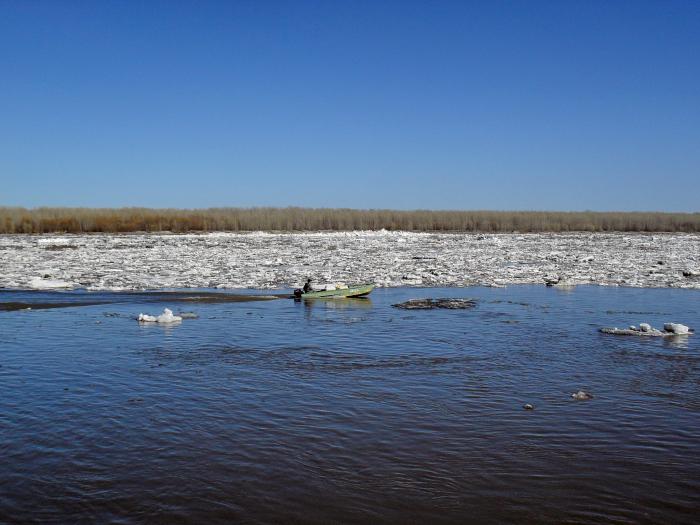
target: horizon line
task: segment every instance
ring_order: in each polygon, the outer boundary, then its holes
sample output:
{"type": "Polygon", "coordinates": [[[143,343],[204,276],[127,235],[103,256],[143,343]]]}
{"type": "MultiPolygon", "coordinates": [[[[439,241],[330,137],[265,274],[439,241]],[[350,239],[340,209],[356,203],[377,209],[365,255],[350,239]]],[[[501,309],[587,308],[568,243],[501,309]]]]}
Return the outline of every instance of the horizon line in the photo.
{"type": "Polygon", "coordinates": [[[230,210],[285,210],[378,212],[412,213],[419,212],[442,213],[550,213],[567,214],[576,213],[599,214],[669,214],[698,215],[700,211],[636,210],[601,210],[579,209],[565,210],[543,209],[527,209],[451,208],[391,208],[387,207],[369,208],[336,207],[330,206],[303,206],[295,205],[279,206],[263,205],[241,206],[173,207],[128,205],[120,206],[56,206],[50,205],[30,206],[4,205],[0,204],[0,210],[6,211],[15,210],[30,211],[52,210],[59,211],[74,210],[105,211],[133,210],[156,211],[185,211],[190,212],[219,210],[223,211],[230,210]]]}

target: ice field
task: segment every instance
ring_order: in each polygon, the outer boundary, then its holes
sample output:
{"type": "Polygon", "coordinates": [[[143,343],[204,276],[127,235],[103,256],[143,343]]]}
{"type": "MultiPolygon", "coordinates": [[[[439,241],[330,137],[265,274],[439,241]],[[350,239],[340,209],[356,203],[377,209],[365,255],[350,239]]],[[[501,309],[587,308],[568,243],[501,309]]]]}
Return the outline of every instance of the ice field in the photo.
{"type": "Polygon", "coordinates": [[[300,286],[309,276],[323,282],[373,283],[383,287],[410,286],[447,286],[541,284],[547,278],[560,278],[562,283],[644,287],[700,288],[700,236],[690,234],[593,233],[510,234],[471,234],[356,231],[352,232],[281,233],[252,232],[244,233],[170,234],[0,235],[0,288],[122,290],[177,288],[251,288],[268,289],[300,286]]]}

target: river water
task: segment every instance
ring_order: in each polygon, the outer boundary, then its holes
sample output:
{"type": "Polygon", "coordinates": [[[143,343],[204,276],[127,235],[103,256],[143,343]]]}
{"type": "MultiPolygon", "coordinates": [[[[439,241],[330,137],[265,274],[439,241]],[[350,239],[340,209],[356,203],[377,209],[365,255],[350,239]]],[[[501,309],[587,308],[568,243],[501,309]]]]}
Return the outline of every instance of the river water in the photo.
{"type": "Polygon", "coordinates": [[[375,290],[369,300],[227,302],[181,296],[93,292],[0,292],[0,302],[17,306],[0,311],[0,522],[111,523],[291,523],[696,523],[700,505],[700,335],[668,339],[611,336],[599,333],[598,328],[648,322],[657,327],[671,321],[699,327],[700,291],[690,290],[579,287],[568,292],[534,285],[505,288],[404,288],[375,290]],[[420,296],[477,298],[477,307],[467,310],[404,311],[390,305],[420,296]],[[165,306],[199,315],[172,326],[138,324],[134,319],[140,312],[158,314],[165,306]],[[590,401],[573,401],[571,393],[582,389],[595,395],[590,401]],[[74,306],[43,309],[56,302],[74,306]]]}

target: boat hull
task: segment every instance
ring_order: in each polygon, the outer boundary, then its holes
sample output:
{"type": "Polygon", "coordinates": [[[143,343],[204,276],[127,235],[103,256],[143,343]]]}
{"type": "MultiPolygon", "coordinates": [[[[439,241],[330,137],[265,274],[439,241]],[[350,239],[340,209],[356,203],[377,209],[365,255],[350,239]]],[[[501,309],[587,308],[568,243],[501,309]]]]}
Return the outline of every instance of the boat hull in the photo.
{"type": "Polygon", "coordinates": [[[366,284],[368,285],[355,286],[345,289],[327,290],[313,291],[301,294],[301,298],[305,299],[324,298],[342,298],[363,297],[371,293],[375,286],[372,284],[366,284]]]}

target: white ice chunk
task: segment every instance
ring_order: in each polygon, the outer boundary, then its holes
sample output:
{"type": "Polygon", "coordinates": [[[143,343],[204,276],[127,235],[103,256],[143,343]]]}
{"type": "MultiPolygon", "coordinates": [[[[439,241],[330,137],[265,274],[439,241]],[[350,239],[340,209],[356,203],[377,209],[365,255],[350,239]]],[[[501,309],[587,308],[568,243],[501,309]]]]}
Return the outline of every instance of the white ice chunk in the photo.
{"type": "Polygon", "coordinates": [[[180,321],[182,320],[182,317],[173,315],[173,312],[169,309],[165,308],[163,314],[157,317],[157,322],[162,323],[168,323],[180,321]]]}
{"type": "Polygon", "coordinates": [[[165,308],[162,314],[157,317],[141,313],[139,314],[138,321],[142,322],[172,323],[182,321],[182,317],[173,315],[173,313],[169,308],[165,308]]]}
{"type": "Polygon", "coordinates": [[[593,398],[593,395],[585,391],[581,390],[578,390],[580,391],[571,394],[571,397],[576,400],[589,400],[593,398]]]}
{"type": "Polygon", "coordinates": [[[75,283],[57,279],[43,278],[39,277],[35,277],[30,280],[28,284],[30,288],[43,290],[58,289],[71,289],[76,287],[75,283]]]}
{"type": "Polygon", "coordinates": [[[680,335],[687,334],[689,333],[689,327],[685,325],[678,323],[667,323],[663,325],[665,331],[680,335]]]}

